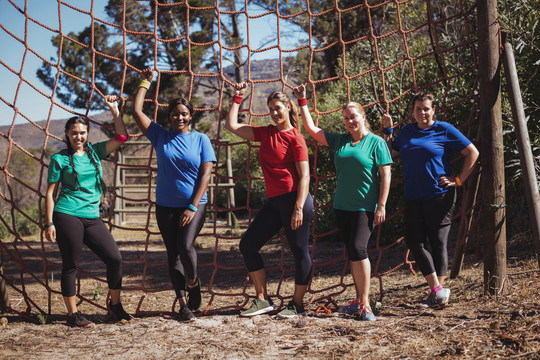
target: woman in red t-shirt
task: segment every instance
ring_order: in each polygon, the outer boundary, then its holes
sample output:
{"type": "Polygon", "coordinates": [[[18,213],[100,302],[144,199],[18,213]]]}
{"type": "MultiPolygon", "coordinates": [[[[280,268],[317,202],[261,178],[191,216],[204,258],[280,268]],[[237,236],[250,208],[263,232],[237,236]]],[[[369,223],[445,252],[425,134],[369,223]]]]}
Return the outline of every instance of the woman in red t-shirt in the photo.
{"type": "Polygon", "coordinates": [[[240,316],[253,316],[273,311],[275,306],[267,294],[264,263],[259,251],[265,243],[270,240],[283,226],[290,248],[295,259],[295,290],[292,300],[277,316],[283,317],[291,317],[305,314],[303,299],[311,277],[312,263],[309,251],[309,235],[313,204],[312,198],[308,191],[309,183],[309,171],[308,152],[304,136],[298,131],[301,125],[296,107],[284,92],[274,92],[268,98],[267,103],[271,117],[276,125],[254,126],[238,123],[238,111],[248,84],[244,82],[235,85],[235,94],[226,121],[226,129],[246,140],[260,142],[259,158],[264,177],[268,199],[243,235],[239,246],[257,294],[250,308],[242,312],[240,316]]]}

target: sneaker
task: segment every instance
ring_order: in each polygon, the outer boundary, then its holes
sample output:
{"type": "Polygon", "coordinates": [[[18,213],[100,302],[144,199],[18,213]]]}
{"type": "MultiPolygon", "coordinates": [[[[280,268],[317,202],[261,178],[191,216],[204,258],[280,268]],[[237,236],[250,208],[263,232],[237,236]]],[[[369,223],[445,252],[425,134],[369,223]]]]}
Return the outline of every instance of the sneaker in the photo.
{"type": "Polygon", "coordinates": [[[290,301],[286,308],[281,311],[277,314],[278,317],[285,318],[289,318],[297,316],[301,316],[306,314],[303,305],[297,305],[294,301],[290,301]]]}
{"type": "Polygon", "coordinates": [[[191,311],[195,311],[198,310],[201,304],[201,294],[200,281],[198,278],[195,286],[191,287],[188,284],[187,289],[187,305],[191,311]]]}
{"type": "Polygon", "coordinates": [[[250,308],[240,313],[240,316],[242,316],[246,317],[258,315],[270,312],[274,310],[275,309],[275,305],[273,303],[270,299],[266,300],[262,299],[254,299],[250,308]]]}
{"type": "Polygon", "coordinates": [[[196,319],[195,315],[192,312],[187,305],[182,305],[180,308],[177,318],[178,321],[184,322],[188,322],[195,321],[196,319]]]}
{"type": "Polygon", "coordinates": [[[346,305],[338,309],[338,312],[348,314],[353,314],[359,311],[360,309],[360,302],[356,299],[346,305]]]}
{"type": "Polygon", "coordinates": [[[71,315],[67,315],[67,325],[72,327],[89,328],[93,326],[94,324],[90,321],[80,312],[76,312],[71,315]]]}
{"type": "Polygon", "coordinates": [[[421,305],[422,307],[437,308],[441,308],[445,306],[448,302],[450,294],[450,289],[446,288],[442,288],[442,289],[438,291],[435,293],[430,293],[425,303],[421,305]]]}
{"type": "Polygon", "coordinates": [[[357,317],[359,320],[366,321],[372,321],[376,320],[375,316],[372,311],[370,305],[362,301],[359,305],[359,309],[357,313],[357,317]]]}
{"type": "Polygon", "coordinates": [[[129,321],[133,319],[131,315],[130,315],[124,310],[122,305],[120,302],[117,304],[113,305],[113,304],[109,302],[109,308],[114,318],[118,321],[123,321],[121,320],[129,321]]]}

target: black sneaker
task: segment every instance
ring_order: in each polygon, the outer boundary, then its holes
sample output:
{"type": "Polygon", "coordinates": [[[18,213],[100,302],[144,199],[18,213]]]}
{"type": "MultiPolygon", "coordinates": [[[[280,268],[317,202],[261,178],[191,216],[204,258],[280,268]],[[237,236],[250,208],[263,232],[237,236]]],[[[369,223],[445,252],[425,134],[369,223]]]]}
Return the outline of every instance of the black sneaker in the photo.
{"type": "Polygon", "coordinates": [[[187,305],[182,305],[180,308],[177,318],[178,321],[184,322],[188,322],[195,321],[196,319],[195,315],[192,312],[187,305]]]}
{"type": "Polygon", "coordinates": [[[93,326],[94,324],[90,321],[80,312],[76,312],[71,315],[67,315],[67,325],[72,327],[89,328],[93,326]]]}
{"type": "Polygon", "coordinates": [[[191,311],[195,311],[198,310],[201,304],[201,294],[200,281],[198,278],[195,286],[191,287],[188,284],[187,289],[187,305],[191,311]]]}
{"type": "Polygon", "coordinates": [[[113,304],[109,302],[109,308],[114,318],[118,321],[123,321],[121,320],[129,321],[133,319],[131,315],[130,315],[124,310],[122,305],[120,302],[117,304],[113,305],[113,304]]]}

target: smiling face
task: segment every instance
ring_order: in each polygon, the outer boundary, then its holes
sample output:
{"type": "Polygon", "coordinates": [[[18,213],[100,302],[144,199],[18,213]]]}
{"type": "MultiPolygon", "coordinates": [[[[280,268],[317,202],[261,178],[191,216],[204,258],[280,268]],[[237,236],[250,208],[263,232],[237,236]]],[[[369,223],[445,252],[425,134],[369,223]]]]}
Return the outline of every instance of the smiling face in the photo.
{"type": "Polygon", "coordinates": [[[433,125],[434,121],[434,116],[435,110],[433,106],[432,101],[428,99],[424,100],[415,100],[413,108],[413,115],[416,121],[417,125],[420,129],[425,129],[433,125]]]}
{"type": "Polygon", "coordinates": [[[279,100],[274,98],[268,102],[268,106],[270,114],[270,116],[280,130],[284,130],[292,127],[289,117],[290,105],[285,105],[285,103],[279,100]]]}
{"type": "Polygon", "coordinates": [[[88,136],[88,126],[82,123],[73,123],[66,132],[66,136],[70,143],[70,145],[74,152],[83,151],[84,144],[87,142],[88,136]]]}
{"type": "Polygon", "coordinates": [[[174,131],[181,133],[189,133],[189,125],[192,118],[192,115],[189,110],[186,106],[182,104],[178,104],[171,109],[169,113],[169,119],[172,127],[174,131]]]}
{"type": "Polygon", "coordinates": [[[362,135],[366,133],[367,131],[365,124],[365,114],[359,111],[359,109],[354,106],[347,106],[343,111],[344,124],[347,130],[352,134],[357,134],[362,135]]]}

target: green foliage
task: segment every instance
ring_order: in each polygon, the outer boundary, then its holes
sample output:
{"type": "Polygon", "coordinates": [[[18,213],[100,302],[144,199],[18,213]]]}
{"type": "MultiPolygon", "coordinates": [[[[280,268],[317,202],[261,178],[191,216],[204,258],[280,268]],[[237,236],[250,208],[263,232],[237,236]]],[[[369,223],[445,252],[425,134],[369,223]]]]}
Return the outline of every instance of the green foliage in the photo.
{"type": "MultiPolygon", "coordinates": [[[[501,27],[509,31],[508,39],[514,48],[514,54],[523,104],[536,170],[537,179],[540,183],[540,121],[537,121],[540,117],[540,3],[535,0],[512,1],[500,0],[498,5],[501,22],[501,27]]],[[[502,104],[503,118],[503,131],[505,151],[506,200],[508,208],[507,213],[512,214],[508,219],[509,232],[519,232],[529,227],[529,215],[522,176],[521,161],[518,150],[511,109],[506,92],[506,79],[503,78],[503,100],[502,104]]]]}
{"type": "Polygon", "coordinates": [[[23,209],[14,208],[13,212],[7,211],[1,214],[2,219],[6,222],[7,226],[2,222],[0,222],[0,239],[8,239],[12,234],[9,229],[13,229],[13,222],[14,220],[16,234],[17,232],[19,236],[27,236],[37,234],[40,230],[39,223],[40,219],[39,212],[39,208],[37,204],[36,204],[21,208],[23,209]]]}

